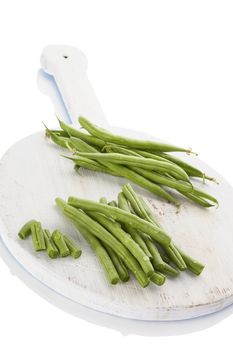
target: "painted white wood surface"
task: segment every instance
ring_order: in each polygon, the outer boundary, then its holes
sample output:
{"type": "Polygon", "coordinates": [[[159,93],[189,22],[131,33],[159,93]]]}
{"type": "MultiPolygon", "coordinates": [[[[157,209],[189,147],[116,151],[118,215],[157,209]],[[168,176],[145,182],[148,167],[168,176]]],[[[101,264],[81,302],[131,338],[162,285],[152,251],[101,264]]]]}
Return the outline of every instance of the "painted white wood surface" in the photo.
{"type": "Polygon", "coordinates": [[[74,47],[62,45],[52,45],[45,47],[41,55],[41,66],[44,71],[54,77],[56,83],[73,124],[77,124],[77,118],[81,115],[91,118],[92,121],[97,124],[101,124],[105,126],[107,122],[101,107],[98,101],[95,93],[91,85],[87,76],[87,60],[82,51],[74,47]]]}
{"type": "MultiPolygon", "coordinates": [[[[92,251],[70,224],[60,213],[54,205],[54,199],[58,196],[66,198],[70,195],[94,199],[105,196],[110,200],[114,199],[125,180],[84,170],[77,175],[71,162],[59,156],[63,151],[57,146],[50,143],[41,133],[36,133],[19,142],[6,152],[0,164],[0,230],[3,241],[22,266],[46,285],[76,302],[101,311],[124,317],[145,320],[169,320],[190,318],[219,310],[233,302],[233,218],[231,206],[233,195],[232,187],[218,174],[196,158],[187,158],[193,163],[220,180],[220,185],[209,184],[204,187],[219,199],[221,206],[217,209],[203,209],[183,199],[181,211],[177,214],[174,206],[156,198],[147,192],[137,187],[135,188],[150,201],[161,222],[174,239],[176,243],[191,255],[205,263],[206,267],[201,276],[196,277],[187,272],[183,273],[175,280],[169,279],[161,288],[151,284],[146,290],[141,288],[133,278],[128,283],[111,286],[107,281],[104,273],[92,251]],[[72,235],[82,247],[83,253],[80,259],[75,260],[71,258],[52,260],[48,259],[45,253],[34,253],[30,239],[24,241],[18,240],[17,233],[22,223],[34,217],[50,230],[58,228],[72,235]]],[[[146,138],[145,135],[121,130],[113,130],[133,136],[146,138]]],[[[198,187],[203,187],[200,181],[198,187]]]]}

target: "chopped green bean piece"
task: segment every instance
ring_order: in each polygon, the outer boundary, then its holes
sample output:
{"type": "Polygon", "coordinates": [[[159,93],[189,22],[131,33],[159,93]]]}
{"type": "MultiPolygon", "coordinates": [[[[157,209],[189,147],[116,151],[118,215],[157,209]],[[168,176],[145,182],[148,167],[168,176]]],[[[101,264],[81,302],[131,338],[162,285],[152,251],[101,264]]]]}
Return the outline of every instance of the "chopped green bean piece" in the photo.
{"type": "Polygon", "coordinates": [[[49,230],[46,229],[44,230],[43,231],[46,247],[46,249],[48,256],[52,259],[54,259],[58,257],[59,256],[59,252],[52,239],[51,240],[51,236],[49,230]]]}
{"type": "Polygon", "coordinates": [[[36,223],[38,221],[34,220],[31,220],[29,221],[22,226],[18,234],[18,236],[22,239],[26,239],[31,233],[31,228],[32,224],[36,223]]]}
{"type": "Polygon", "coordinates": [[[64,238],[62,234],[59,230],[55,230],[52,234],[52,239],[54,243],[59,251],[59,253],[61,257],[65,257],[69,255],[70,255],[70,251],[68,247],[65,242],[64,238]]]}
{"type": "Polygon", "coordinates": [[[46,248],[44,236],[42,228],[40,223],[38,222],[34,222],[31,226],[32,241],[33,241],[34,250],[37,251],[45,250],[46,248]]]}
{"type": "Polygon", "coordinates": [[[67,235],[63,235],[64,240],[66,244],[70,251],[71,256],[75,259],[79,258],[81,255],[82,254],[82,250],[75,244],[71,237],[67,235]]]}

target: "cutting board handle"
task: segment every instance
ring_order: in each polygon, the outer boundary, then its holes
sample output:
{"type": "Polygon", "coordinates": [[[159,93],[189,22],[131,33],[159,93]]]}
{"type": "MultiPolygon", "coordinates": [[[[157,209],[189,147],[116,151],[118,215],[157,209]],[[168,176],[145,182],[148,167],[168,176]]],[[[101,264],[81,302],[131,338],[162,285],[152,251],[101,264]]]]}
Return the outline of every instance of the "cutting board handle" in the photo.
{"type": "Polygon", "coordinates": [[[104,125],[107,123],[104,114],[86,74],[87,70],[87,60],[82,51],[74,47],[59,45],[52,45],[44,48],[41,57],[41,65],[43,70],[47,73],[53,76],[69,114],[70,118],[74,124],[77,123],[77,120],[80,115],[87,117],[93,122],[99,125],[104,125]]]}

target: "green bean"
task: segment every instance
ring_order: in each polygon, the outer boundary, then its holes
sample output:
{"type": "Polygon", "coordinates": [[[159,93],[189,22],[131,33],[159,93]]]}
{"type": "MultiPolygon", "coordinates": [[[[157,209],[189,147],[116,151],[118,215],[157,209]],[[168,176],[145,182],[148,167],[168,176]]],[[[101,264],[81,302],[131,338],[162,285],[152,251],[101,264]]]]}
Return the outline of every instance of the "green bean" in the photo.
{"type": "MultiPolygon", "coordinates": [[[[118,153],[128,155],[134,156],[142,158],[142,156],[136,152],[127,148],[119,146],[112,144],[106,144],[103,149],[105,151],[108,153],[118,153]]],[[[163,159],[162,157],[161,159],[163,159]]]]}
{"type": "Polygon", "coordinates": [[[211,181],[215,181],[215,179],[206,175],[199,169],[191,165],[172,155],[164,153],[161,152],[161,153],[156,152],[156,157],[158,154],[158,156],[163,158],[176,164],[185,170],[188,175],[191,176],[196,177],[205,178],[211,181]]]}
{"type": "Polygon", "coordinates": [[[65,137],[69,138],[69,134],[66,131],[62,130],[58,129],[60,130],[54,129],[48,129],[45,131],[45,135],[48,137],[50,137],[50,133],[57,134],[55,135],[65,137]]]}
{"type": "Polygon", "coordinates": [[[76,151],[81,151],[85,146],[85,149],[88,149],[88,146],[95,149],[97,151],[101,150],[99,149],[101,148],[97,146],[89,145],[88,143],[81,139],[77,138],[71,136],[70,138],[70,142],[74,147],[76,151]]]}
{"type": "MultiPolygon", "coordinates": [[[[120,278],[123,282],[127,282],[128,281],[130,277],[127,269],[124,263],[110,247],[106,246],[105,247],[109,254],[120,277],[120,278]]],[[[105,197],[101,197],[99,201],[101,203],[114,206],[117,206],[115,201],[112,201],[108,203],[107,199],[105,197]]]]}
{"type": "MultiPolygon", "coordinates": [[[[186,192],[190,192],[194,189],[193,188],[192,184],[185,182],[178,181],[172,178],[169,178],[156,172],[147,170],[148,169],[144,169],[137,167],[132,167],[131,165],[130,169],[150,180],[155,183],[163,185],[186,192]]],[[[107,145],[103,148],[108,152],[117,152],[122,154],[136,156],[141,157],[143,156],[135,152],[125,148],[113,145],[107,145]]],[[[145,152],[144,153],[152,156],[151,159],[161,160],[166,162],[166,160],[161,157],[154,156],[154,159],[152,154],[145,152]]],[[[149,158],[148,155],[147,158],[149,158]]]]}
{"type": "Polygon", "coordinates": [[[176,249],[178,250],[186,264],[188,269],[193,273],[196,275],[200,275],[203,270],[205,266],[206,265],[204,265],[198,261],[194,259],[185,253],[179,248],[176,245],[176,249]]]}
{"type": "MultiPolygon", "coordinates": [[[[149,151],[135,150],[135,153],[139,155],[137,156],[142,156],[146,158],[150,158],[155,160],[162,161],[170,163],[174,163],[177,164],[174,162],[170,161],[164,157],[160,156],[159,153],[153,154],[155,153],[150,153],[149,151]]],[[[177,165],[179,165],[178,163],[177,165]]]]}
{"type": "MultiPolygon", "coordinates": [[[[150,259],[152,256],[149,250],[148,249],[146,244],[143,239],[139,233],[136,229],[131,227],[129,224],[125,223],[123,226],[124,230],[130,234],[131,236],[135,241],[141,248],[150,259]]],[[[126,198],[122,192],[121,191],[118,195],[118,207],[123,210],[130,213],[131,212],[130,209],[129,204],[126,198]]]]}
{"type": "MultiPolygon", "coordinates": [[[[56,200],[57,205],[63,210],[64,214],[70,218],[73,221],[79,225],[81,225],[88,229],[92,228],[91,229],[92,234],[101,240],[106,244],[108,244],[123,261],[130,270],[131,270],[142,287],[146,287],[149,283],[149,280],[144,272],[141,268],[137,261],[128,250],[125,246],[109,233],[106,229],[83,212],[71,206],[62,200],[58,198],[56,200]]],[[[107,205],[96,203],[100,206],[105,206],[108,210],[119,209],[107,206],[107,205]]]]}
{"type": "Polygon", "coordinates": [[[136,173],[127,167],[116,164],[106,163],[106,165],[111,171],[118,172],[119,176],[121,176],[133,182],[139,186],[144,188],[155,195],[160,197],[166,200],[171,203],[175,204],[176,206],[180,205],[178,201],[170,194],[160,186],[154,183],[153,183],[144,177],[136,173]]]}
{"type": "Polygon", "coordinates": [[[67,235],[63,235],[63,238],[70,252],[71,256],[75,259],[79,258],[81,256],[82,252],[82,251],[74,242],[71,238],[71,237],[67,235]]]}
{"type": "Polygon", "coordinates": [[[36,223],[38,221],[34,220],[31,220],[29,221],[22,226],[18,234],[18,236],[22,239],[26,239],[31,233],[31,228],[32,224],[36,223]]]}
{"type": "Polygon", "coordinates": [[[154,224],[154,220],[150,217],[142,204],[140,200],[140,198],[133,189],[131,185],[129,184],[127,184],[122,187],[122,191],[127,199],[130,203],[135,213],[141,218],[145,220],[154,224]]]}
{"type": "MultiPolygon", "coordinates": [[[[103,172],[110,174],[115,176],[124,177],[142,187],[146,189],[152,193],[178,206],[179,204],[175,198],[158,185],[153,183],[142,176],[136,173],[124,166],[118,164],[104,163],[98,162],[100,167],[97,169],[97,162],[91,165],[89,162],[85,161],[83,157],[75,158],[65,157],[73,160],[77,165],[85,167],[91,170],[103,172]]],[[[78,146],[80,151],[83,152],[99,153],[98,150],[81,140],[78,140],[78,146]]]]}
{"type": "Polygon", "coordinates": [[[46,248],[44,236],[42,228],[40,223],[38,222],[34,222],[31,226],[32,241],[33,241],[34,250],[37,251],[45,250],[46,248]]]}
{"type": "Polygon", "coordinates": [[[123,262],[111,248],[105,244],[103,244],[112,262],[115,267],[116,271],[117,271],[119,276],[121,280],[121,281],[126,282],[130,279],[130,276],[126,267],[124,263],[123,262]]]}
{"type": "Polygon", "coordinates": [[[62,234],[59,230],[55,230],[52,234],[52,236],[51,236],[54,243],[58,250],[61,257],[65,257],[69,255],[70,255],[70,251],[66,243],[62,234]]]}
{"type": "Polygon", "coordinates": [[[152,256],[152,258],[151,260],[153,265],[155,269],[156,270],[172,277],[177,277],[179,273],[178,271],[165,262],[163,260],[157,248],[149,236],[145,235],[143,235],[144,240],[152,256]]]}
{"type": "Polygon", "coordinates": [[[94,211],[99,212],[115,220],[121,222],[130,224],[134,228],[141,230],[146,233],[150,236],[156,241],[162,245],[170,245],[171,239],[163,230],[148,222],[130,213],[128,213],[121,209],[108,206],[104,204],[98,203],[94,201],[83,199],[72,197],[68,197],[68,204],[71,206],[88,211],[94,211]]]}
{"type": "MultiPolygon", "coordinates": [[[[133,189],[130,184],[125,185],[121,188],[123,192],[131,204],[132,207],[138,216],[147,221],[155,225],[157,228],[161,228],[161,226],[158,221],[157,219],[150,209],[146,204],[142,197],[137,195],[135,191],[133,189]]],[[[171,241],[169,245],[169,246],[164,247],[164,249],[168,255],[180,270],[184,271],[187,267],[182,257],[175,247],[171,241]]]]}
{"type": "Polygon", "coordinates": [[[105,272],[108,279],[111,284],[116,285],[119,281],[119,275],[108,253],[97,237],[96,237],[90,233],[92,232],[85,227],[74,222],[74,224],[80,233],[88,243],[92,249],[95,253],[97,257],[105,272]]]}
{"type": "Polygon", "coordinates": [[[105,143],[102,139],[94,137],[90,135],[86,134],[75,128],[74,128],[58,119],[61,129],[63,129],[65,131],[72,137],[78,138],[86,142],[99,147],[102,148],[104,147],[105,143]]]}
{"type": "MultiPolygon", "coordinates": [[[[174,243],[170,242],[170,245],[165,247],[165,245],[163,248],[168,256],[175,264],[181,271],[185,270],[187,267],[184,260],[179,252],[173,244],[174,243]]],[[[149,218],[149,221],[154,223],[157,227],[161,228],[161,226],[154,214],[149,207],[145,201],[141,196],[138,196],[139,201],[143,207],[146,212],[146,216],[145,217],[149,218]]],[[[141,211],[141,215],[142,214],[145,212],[141,211]]]]}
{"type": "Polygon", "coordinates": [[[172,261],[178,268],[179,270],[183,271],[188,268],[184,260],[179,252],[176,248],[171,242],[170,245],[163,248],[172,261]]]}
{"type": "MultiPolygon", "coordinates": [[[[135,211],[137,215],[143,219],[144,219],[153,224],[157,224],[156,225],[157,228],[158,226],[156,219],[148,213],[143,204],[140,197],[137,195],[129,184],[122,186],[122,190],[125,196],[129,201],[131,205],[133,210],[135,211]]],[[[147,234],[141,233],[146,245],[152,256],[152,261],[154,268],[162,272],[165,272],[170,275],[175,277],[178,274],[177,271],[165,263],[162,259],[158,250],[151,240],[151,238],[146,235],[147,234]]],[[[181,266],[181,262],[180,265],[178,266],[181,266]]]]}
{"type": "Polygon", "coordinates": [[[166,279],[166,278],[162,273],[155,271],[151,277],[150,278],[151,282],[155,283],[155,284],[160,286],[164,284],[166,279]]]}
{"type": "Polygon", "coordinates": [[[168,264],[170,264],[171,261],[167,255],[165,255],[164,251],[162,254],[160,251],[160,253],[162,260],[168,264]]]}
{"type": "Polygon", "coordinates": [[[59,253],[56,247],[51,238],[51,236],[49,230],[46,229],[44,230],[43,231],[45,241],[46,249],[48,256],[52,259],[54,259],[58,257],[59,253]]]}
{"type": "Polygon", "coordinates": [[[94,160],[101,161],[105,163],[109,163],[118,164],[137,167],[145,169],[154,170],[168,173],[180,180],[184,180],[185,181],[190,182],[189,178],[183,169],[178,167],[178,166],[171,163],[158,161],[153,159],[145,158],[139,158],[135,156],[130,156],[117,153],[93,153],[79,152],[78,155],[84,157],[94,160]]]}
{"type": "Polygon", "coordinates": [[[130,147],[130,148],[147,149],[159,151],[170,152],[177,151],[190,153],[189,149],[182,148],[175,146],[167,144],[160,143],[152,141],[133,139],[113,134],[104,129],[100,128],[97,126],[93,124],[87,119],[83,117],[79,117],[79,121],[80,125],[86,129],[90,134],[103,140],[107,142],[123,145],[130,147]]]}
{"type": "Polygon", "coordinates": [[[179,191],[180,193],[189,199],[205,208],[213,207],[215,205],[213,204],[212,204],[203,198],[200,197],[200,196],[193,194],[195,193],[191,193],[180,191],[179,191]]]}
{"type": "MultiPolygon", "coordinates": [[[[110,201],[108,204],[107,202],[108,205],[113,207],[117,207],[117,204],[115,200],[110,201]]],[[[100,203],[101,203],[101,202],[100,201],[100,203]]]]}
{"type": "Polygon", "coordinates": [[[193,186],[188,182],[178,181],[174,179],[169,178],[163,175],[161,175],[153,171],[151,171],[144,169],[135,167],[131,167],[131,169],[139,174],[152,181],[158,184],[162,185],[175,189],[179,191],[179,190],[183,192],[192,192],[193,190],[193,186]]]}
{"type": "Polygon", "coordinates": [[[99,200],[100,203],[105,204],[107,205],[108,203],[106,197],[101,197],[99,200]]]}
{"type": "Polygon", "coordinates": [[[182,168],[187,174],[188,175],[192,177],[198,177],[204,179],[206,179],[212,181],[217,182],[215,178],[208,176],[200,170],[172,155],[160,152],[156,152],[156,154],[145,151],[139,150],[135,150],[133,151],[127,148],[121,147],[115,146],[117,145],[105,144],[107,145],[103,148],[108,152],[114,152],[141,157],[143,157],[175,164],[182,168]]]}
{"type": "Polygon", "coordinates": [[[123,230],[117,223],[101,214],[96,212],[86,212],[90,217],[96,221],[101,225],[107,230],[127,248],[130,252],[137,260],[138,262],[141,266],[146,275],[149,277],[153,274],[154,269],[151,263],[149,258],[143,251],[136,242],[132,239],[130,235],[123,230]]]}
{"type": "Polygon", "coordinates": [[[89,170],[105,173],[114,176],[120,176],[120,175],[112,170],[111,170],[103,165],[100,164],[93,160],[82,157],[76,158],[68,156],[62,156],[65,158],[73,161],[78,168],[83,167],[81,168],[85,168],[89,170]]]}
{"type": "Polygon", "coordinates": [[[201,189],[194,188],[193,193],[193,195],[202,197],[203,198],[211,202],[212,202],[217,205],[218,208],[219,205],[218,200],[216,198],[205,192],[200,190],[201,189]]]}
{"type": "Polygon", "coordinates": [[[45,131],[47,137],[50,137],[53,142],[63,148],[67,148],[67,142],[69,142],[69,137],[65,137],[58,135],[50,130],[47,126],[43,123],[46,129],[46,133],[45,131]]]}

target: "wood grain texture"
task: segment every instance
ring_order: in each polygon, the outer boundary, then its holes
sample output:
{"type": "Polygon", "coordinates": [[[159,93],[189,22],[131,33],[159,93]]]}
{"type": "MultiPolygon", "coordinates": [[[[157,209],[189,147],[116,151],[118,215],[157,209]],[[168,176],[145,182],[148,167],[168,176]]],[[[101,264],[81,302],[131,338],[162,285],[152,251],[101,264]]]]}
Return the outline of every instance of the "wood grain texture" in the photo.
{"type": "MultiPolygon", "coordinates": [[[[182,156],[220,180],[220,185],[210,184],[202,185],[201,181],[197,181],[199,188],[203,187],[219,199],[220,205],[218,209],[202,209],[182,198],[182,208],[177,215],[175,207],[157,198],[136,186],[136,190],[149,200],[161,222],[178,245],[194,257],[205,263],[206,267],[201,276],[196,277],[187,272],[183,273],[175,280],[169,279],[161,288],[151,284],[147,289],[142,289],[132,277],[129,283],[113,286],[109,284],[101,267],[90,249],[73,227],[60,213],[54,204],[55,196],[66,198],[71,195],[97,200],[104,195],[110,200],[114,199],[126,180],[81,169],[79,176],[74,170],[71,162],[58,155],[66,152],[51,143],[39,132],[20,141],[7,151],[0,163],[0,233],[4,242],[22,266],[50,288],[77,302],[100,311],[128,318],[146,320],[171,320],[191,318],[219,310],[232,303],[233,299],[233,218],[231,206],[233,195],[232,187],[218,174],[196,158],[182,156]],[[17,235],[19,229],[28,219],[37,218],[48,230],[58,228],[72,235],[79,243],[83,250],[81,258],[75,261],[71,258],[51,260],[43,253],[34,254],[31,240],[21,241],[17,235]]],[[[113,130],[134,137],[146,137],[138,133],[119,130],[113,130]]]]}

